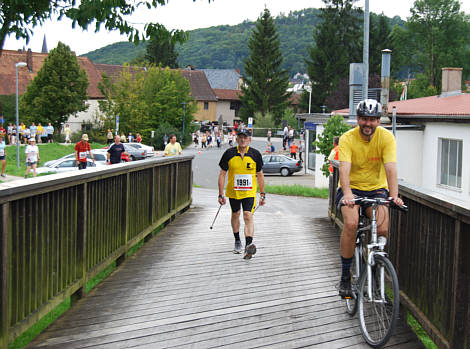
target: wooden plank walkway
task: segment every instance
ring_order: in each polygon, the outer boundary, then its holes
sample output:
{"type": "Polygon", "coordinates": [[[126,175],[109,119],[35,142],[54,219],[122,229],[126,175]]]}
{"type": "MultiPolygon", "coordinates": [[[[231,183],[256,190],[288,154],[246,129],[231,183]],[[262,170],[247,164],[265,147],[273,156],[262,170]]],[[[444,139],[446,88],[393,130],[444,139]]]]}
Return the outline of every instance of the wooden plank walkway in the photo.
{"type": "MultiPolygon", "coordinates": [[[[118,269],[36,339],[29,347],[70,348],[98,347],[103,348],[213,348],[217,347],[232,348],[369,348],[361,337],[357,317],[352,318],[345,313],[344,305],[337,295],[335,285],[339,278],[338,235],[326,218],[327,202],[319,199],[287,198],[270,195],[268,205],[258,210],[255,215],[255,241],[259,250],[252,260],[246,261],[232,253],[233,241],[229,223],[230,212],[228,206],[222,209],[213,230],[208,230],[217,210],[216,190],[195,189],[193,207],[167,227],[118,269]],[[302,212],[312,212],[309,216],[301,215],[302,212]]],[[[407,327],[401,326],[388,344],[388,348],[424,348],[407,327]]]]}

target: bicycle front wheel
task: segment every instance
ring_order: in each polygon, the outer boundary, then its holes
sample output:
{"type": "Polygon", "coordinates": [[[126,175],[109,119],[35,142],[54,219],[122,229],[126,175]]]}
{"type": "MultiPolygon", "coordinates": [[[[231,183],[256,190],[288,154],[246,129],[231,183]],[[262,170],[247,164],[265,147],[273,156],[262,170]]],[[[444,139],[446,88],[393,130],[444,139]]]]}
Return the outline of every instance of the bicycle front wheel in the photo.
{"type": "Polygon", "coordinates": [[[392,264],[386,257],[379,255],[374,255],[375,264],[372,268],[372,287],[371,298],[369,298],[368,291],[368,281],[367,268],[363,271],[358,287],[358,306],[360,326],[362,334],[367,343],[373,347],[381,347],[389,340],[395,329],[399,313],[399,290],[398,279],[394,268],[392,264]],[[384,287],[384,291],[382,293],[382,287],[384,287]]]}

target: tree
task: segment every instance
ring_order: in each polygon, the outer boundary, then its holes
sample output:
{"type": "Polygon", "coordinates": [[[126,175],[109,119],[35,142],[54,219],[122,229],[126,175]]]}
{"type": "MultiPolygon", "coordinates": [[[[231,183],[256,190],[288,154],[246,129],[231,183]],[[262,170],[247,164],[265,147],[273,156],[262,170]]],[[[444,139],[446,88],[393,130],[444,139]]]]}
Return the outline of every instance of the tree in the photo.
{"type": "Polygon", "coordinates": [[[343,116],[339,115],[335,115],[329,119],[325,125],[324,129],[323,134],[318,136],[318,141],[314,141],[314,146],[319,149],[320,153],[324,155],[324,163],[322,167],[322,171],[326,178],[330,173],[328,168],[329,164],[328,157],[333,147],[333,140],[335,136],[341,136],[342,134],[350,129],[350,126],[345,123],[343,116]]]}
{"type": "Polygon", "coordinates": [[[439,92],[441,85],[441,68],[445,66],[463,66],[463,59],[470,43],[468,32],[470,25],[469,17],[460,11],[460,4],[458,0],[416,0],[411,11],[411,16],[408,22],[408,28],[414,40],[415,49],[418,64],[429,80],[429,84],[434,86],[439,92]]]}
{"type": "Polygon", "coordinates": [[[349,72],[349,63],[362,61],[361,51],[362,45],[360,25],[360,10],[353,8],[353,3],[357,0],[323,0],[327,7],[321,9],[320,17],[321,21],[315,28],[313,36],[314,46],[309,48],[309,54],[306,60],[308,74],[312,83],[312,111],[318,111],[325,102],[326,98],[335,90],[339,79],[348,76],[349,72]]]}
{"type": "Polygon", "coordinates": [[[390,39],[391,29],[387,17],[383,13],[378,16],[372,13],[370,17],[370,29],[369,52],[369,73],[381,75],[382,49],[390,49],[390,39]]]}
{"type": "Polygon", "coordinates": [[[177,43],[183,44],[188,38],[187,33],[180,31],[169,31],[163,27],[161,31],[159,31],[153,35],[147,44],[145,59],[150,63],[163,66],[163,67],[178,68],[177,57],[178,59],[178,54],[175,49],[175,44],[177,43]]]}
{"type": "Polygon", "coordinates": [[[77,58],[67,45],[59,42],[56,48],[51,51],[36,76],[28,86],[26,92],[21,98],[21,103],[20,107],[22,115],[25,115],[28,120],[44,123],[51,122],[56,130],[60,129],[61,123],[65,122],[69,116],[78,112],[86,110],[88,106],[84,103],[87,99],[87,89],[89,85],[87,74],[78,64],[77,58]]]}
{"type": "Polygon", "coordinates": [[[163,30],[163,26],[157,23],[147,23],[144,28],[144,33],[139,32],[128,19],[139,8],[145,7],[149,9],[165,5],[168,0],[116,1],[88,0],[84,1],[68,0],[39,0],[35,1],[0,1],[0,21],[1,25],[0,32],[0,56],[6,37],[13,33],[17,39],[24,38],[28,41],[33,32],[31,28],[42,24],[55,15],[60,19],[66,17],[71,18],[73,29],[77,25],[83,29],[94,23],[96,33],[103,26],[108,30],[118,30],[123,34],[128,35],[129,40],[138,43],[142,38],[150,37],[163,30]]]}
{"type": "Polygon", "coordinates": [[[241,118],[246,121],[249,117],[253,117],[256,112],[260,112],[262,116],[269,112],[273,114],[276,122],[279,124],[285,110],[289,104],[290,93],[286,92],[289,80],[288,71],[281,69],[283,59],[280,49],[280,43],[278,34],[269,10],[265,8],[264,12],[258,19],[248,43],[250,55],[244,62],[245,73],[243,76],[244,85],[241,89],[243,93],[240,97],[242,105],[240,112],[241,118]]]}
{"type": "Polygon", "coordinates": [[[108,128],[113,125],[116,115],[120,116],[120,129],[124,132],[140,133],[144,139],[149,139],[152,130],[156,130],[165,123],[170,125],[175,129],[182,129],[183,107],[182,102],[186,102],[185,117],[186,130],[185,139],[189,137],[189,126],[197,109],[196,104],[192,100],[189,82],[182,76],[180,71],[165,69],[160,67],[134,68],[127,65],[113,84],[109,77],[105,76],[99,87],[106,99],[99,102],[100,110],[104,114],[103,121],[108,128]]]}

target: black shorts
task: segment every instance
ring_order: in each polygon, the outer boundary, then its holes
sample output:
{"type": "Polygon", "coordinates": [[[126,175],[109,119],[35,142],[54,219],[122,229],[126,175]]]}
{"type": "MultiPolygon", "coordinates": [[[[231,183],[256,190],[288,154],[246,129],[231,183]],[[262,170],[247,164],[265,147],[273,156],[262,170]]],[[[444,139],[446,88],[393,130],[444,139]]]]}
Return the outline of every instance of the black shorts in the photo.
{"type": "Polygon", "coordinates": [[[250,197],[242,199],[237,199],[229,198],[231,209],[233,213],[240,211],[241,206],[243,207],[243,211],[247,211],[253,213],[255,208],[256,202],[256,198],[254,197],[250,197]]]}
{"type": "MultiPolygon", "coordinates": [[[[389,191],[386,189],[382,188],[377,190],[369,191],[364,191],[356,189],[352,189],[352,192],[355,197],[378,198],[380,198],[387,199],[389,196],[389,191]]],[[[335,202],[336,206],[339,211],[341,210],[341,201],[344,196],[344,194],[341,187],[339,187],[337,192],[335,202]]],[[[371,206],[373,204],[369,203],[363,203],[365,204],[361,204],[361,205],[364,209],[371,206]]]]}
{"type": "Polygon", "coordinates": [[[80,161],[78,167],[79,170],[85,169],[87,168],[87,164],[86,160],[85,162],[80,161]]]}

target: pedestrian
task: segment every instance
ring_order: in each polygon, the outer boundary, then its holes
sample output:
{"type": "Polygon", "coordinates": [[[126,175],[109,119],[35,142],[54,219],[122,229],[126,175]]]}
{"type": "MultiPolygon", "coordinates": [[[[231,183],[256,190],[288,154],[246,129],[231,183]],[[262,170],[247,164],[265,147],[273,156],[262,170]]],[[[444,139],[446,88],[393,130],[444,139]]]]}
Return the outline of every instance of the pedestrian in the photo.
{"type": "Polygon", "coordinates": [[[107,131],[107,144],[109,145],[113,143],[113,138],[114,138],[111,130],[109,128],[107,131]]]}
{"type": "Polygon", "coordinates": [[[114,140],[114,144],[113,142],[108,149],[107,156],[107,160],[109,164],[117,164],[121,162],[122,153],[127,154],[127,153],[124,146],[120,141],[120,136],[116,135],[114,140]]]}
{"type": "Polygon", "coordinates": [[[268,128],[267,135],[267,142],[269,143],[271,142],[271,138],[272,134],[271,128],[268,128]]]}
{"type": "Polygon", "coordinates": [[[30,137],[33,138],[35,138],[37,144],[38,140],[36,139],[37,133],[37,125],[36,127],[35,122],[32,122],[29,128],[30,133],[30,137]]]}
{"type": "Polygon", "coordinates": [[[6,131],[2,123],[0,126],[0,135],[2,135],[4,139],[5,139],[7,131],[6,133],[6,131]]]}
{"type": "Polygon", "coordinates": [[[286,148],[286,145],[287,143],[289,130],[287,125],[286,125],[283,130],[283,149],[285,152],[286,148]]]}
{"type": "Polygon", "coordinates": [[[12,144],[12,137],[13,127],[12,123],[9,123],[8,127],[7,125],[7,134],[8,144],[12,144]]]}
{"type": "Polygon", "coordinates": [[[16,125],[13,125],[11,137],[11,144],[16,144],[17,140],[17,132],[16,125]]]}
{"type": "Polygon", "coordinates": [[[201,146],[202,148],[206,148],[207,137],[205,133],[202,134],[201,142],[201,146]]]}
{"type": "Polygon", "coordinates": [[[5,171],[6,165],[6,148],[5,139],[3,135],[0,135],[0,156],[1,168],[1,172],[0,176],[2,177],[6,177],[5,171]]]}
{"type": "Polygon", "coordinates": [[[199,144],[199,142],[198,137],[196,133],[194,133],[193,136],[193,140],[195,148],[197,148],[199,144]]]}
{"type": "Polygon", "coordinates": [[[293,128],[291,127],[289,128],[288,137],[288,143],[289,149],[291,145],[294,140],[294,132],[295,132],[293,128]]]}
{"type": "Polygon", "coordinates": [[[122,131],[120,138],[121,143],[125,143],[127,140],[127,139],[124,133],[122,131]]]}
{"type": "Polygon", "coordinates": [[[38,145],[37,147],[35,138],[30,138],[29,141],[29,145],[27,145],[25,150],[26,158],[26,162],[27,166],[24,178],[28,178],[29,173],[32,168],[33,170],[33,177],[36,177],[36,168],[39,161],[40,161],[38,145]]]}
{"type": "Polygon", "coordinates": [[[182,153],[182,149],[180,143],[176,142],[176,135],[173,134],[169,136],[170,142],[165,147],[164,152],[164,156],[170,156],[181,155],[182,153]]]}
{"type": "Polygon", "coordinates": [[[48,140],[47,129],[44,128],[41,123],[38,123],[37,129],[38,137],[40,137],[41,141],[42,144],[46,144],[48,140]]]}
{"type": "Polygon", "coordinates": [[[330,173],[333,173],[333,161],[335,161],[339,162],[339,137],[337,136],[336,135],[333,139],[333,149],[332,149],[328,158],[329,162],[329,169],[330,173]]]}
{"type": "Polygon", "coordinates": [[[248,130],[239,130],[237,137],[238,146],[227,149],[224,153],[219,163],[220,170],[218,180],[218,186],[219,190],[218,201],[220,205],[226,205],[226,200],[224,193],[224,188],[227,172],[228,176],[227,186],[225,190],[225,194],[229,199],[231,209],[232,213],[231,218],[232,231],[235,239],[235,244],[233,252],[238,254],[242,252],[242,244],[240,238],[240,210],[243,209],[245,244],[245,248],[244,259],[251,259],[256,252],[256,247],[253,242],[254,230],[253,214],[256,204],[257,185],[259,185],[261,198],[260,205],[264,205],[266,199],[264,189],[263,160],[259,151],[249,146],[251,140],[251,136],[248,130]]]}
{"type": "Polygon", "coordinates": [[[166,133],[165,133],[163,137],[164,146],[165,148],[168,143],[168,137],[166,133]]]}
{"type": "Polygon", "coordinates": [[[25,146],[26,145],[30,144],[29,143],[29,139],[31,138],[30,133],[30,129],[26,127],[23,132],[24,132],[23,137],[25,146]]]}
{"type": "Polygon", "coordinates": [[[130,143],[134,142],[134,137],[130,131],[128,137],[128,142],[130,143]]]}
{"type": "Polygon", "coordinates": [[[137,132],[136,137],[136,141],[137,143],[141,143],[142,142],[142,138],[139,132],[138,134],[137,132]]]}
{"type": "Polygon", "coordinates": [[[297,154],[297,150],[298,146],[296,144],[294,140],[290,146],[290,154],[291,158],[296,159],[297,159],[296,154],[297,154]]]}
{"type": "Polygon", "coordinates": [[[87,167],[87,155],[89,152],[91,159],[92,157],[93,162],[95,162],[94,156],[91,152],[91,148],[89,143],[88,142],[89,139],[87,134],[83,134],[80,141],[75,145],[75,155],[76,163],[77,165],[79,170],[88,168],[87,167]]]}
{"type": "Polygon", "coordinates": [[[24,131],[26,128],[26,127],[23,122],[22,122],[19,127],[20,127],[18,131],[19,143],[21,144],[23,141],[24,135],[24,131]]]}
{"type": "Polygon", "coordinates": [[[217,134],[216,139],[217,143],[217,147],[220,148],[221,144],[221,139],[220,134],[217,134]]]}
{"type": "Polygon", "coordinates": [[[302,163],[303,161],[302,154],[305,150],[304,148],[304,144],[303,140],[300,140],[299,143],[300,143],[299,146],[299,158],[302,163]]]}
{"type": "Polygon", "coordinates": [[[53,143],[53,140],[54,128],[50,122],[49,121],[47,128],[46,126],[47,132],[47,142],[49,143],[53,143]]]}
{"type": "Polygon", "coordinates": [[[71,144],[71,130],[69,126],[69,124],[66,124],[64,129],[65,137],[65,144],[71,144]]]}

